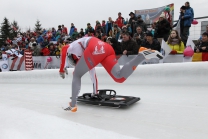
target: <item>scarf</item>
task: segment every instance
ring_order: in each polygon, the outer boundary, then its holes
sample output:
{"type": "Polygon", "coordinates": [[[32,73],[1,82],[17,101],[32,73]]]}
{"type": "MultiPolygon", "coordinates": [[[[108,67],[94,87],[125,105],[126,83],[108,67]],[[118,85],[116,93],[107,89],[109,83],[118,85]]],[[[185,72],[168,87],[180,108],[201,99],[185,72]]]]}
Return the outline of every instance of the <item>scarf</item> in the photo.
{"type": "Polygon", "coordinates": [[[170,44],[173,45],[179,44],[179,40],[177,39],[171,39],[170,44]]]}

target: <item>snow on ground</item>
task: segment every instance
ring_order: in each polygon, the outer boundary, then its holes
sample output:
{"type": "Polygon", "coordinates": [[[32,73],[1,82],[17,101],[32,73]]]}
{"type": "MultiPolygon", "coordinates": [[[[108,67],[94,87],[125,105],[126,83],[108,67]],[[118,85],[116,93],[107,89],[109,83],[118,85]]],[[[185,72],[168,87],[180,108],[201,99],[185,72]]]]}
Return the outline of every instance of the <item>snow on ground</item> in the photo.
{"type": "MultiPolygon", "coordinates": [[[[119,95],[127,95],[140,97],[141,100],[129,108],[119,109],[87,105],[78,102],[78,111],[74,113],[63,111],[60,107],[68,103],[71,91],[71,82],[73,69],[69,69],[69,76],[64,80],[59,77],[58,70],[22,71],[16,72],[0,73],[0,139],[56,139],[75,138],[86,139],[91,138],[95,139],[110,138],[115,139],[119,138],[164,139],[194,139],[198,138],[203,139],[208,139],[208,102],[207,100],[208,96],[207,89],[208,79],[208,63],[205,62],[201,63],[185,63],[146,65],[140,65],[134,73],[123,84],[115,83],[103,68],[96,68],[99,85],[99,89],[115,89],[119,95]]],[[[82,77],[82,86],[81,93],[88,92],[93,90],[88,73],[82,77]]]]}

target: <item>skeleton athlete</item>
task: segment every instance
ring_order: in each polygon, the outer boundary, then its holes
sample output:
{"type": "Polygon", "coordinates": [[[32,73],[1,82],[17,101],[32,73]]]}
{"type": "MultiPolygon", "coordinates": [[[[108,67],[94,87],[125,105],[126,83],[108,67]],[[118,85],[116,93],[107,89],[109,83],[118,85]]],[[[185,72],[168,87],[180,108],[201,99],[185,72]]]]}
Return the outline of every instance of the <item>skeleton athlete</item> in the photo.
{"type": "MultiPolygon", "coordinates": [[[[82,38],[77,40],[67,45],[62,48],[61,60],[61,64],[59,72],[61,77],[65,79],[65,74],[67,74],[66,65],[67,67],[67,54],[71,56],[70,60],[71,59],[75,59],[76,64],[74,68],[72,83],[72,94],[71,101],[67,106],[62,109],[67,110],[74,112],[78,111],[77,110],[77,104],[76,106],[77,98],[81,88],[81,78],[86,72],[90,71],[94,74],[91,74],[91,78],[95,78],[94,80],[97,80],[96,79],[94,67],[100,63],[106,70],[111,77],[112,77],[115,82],[121,83],[125,81],[133,72],[139,64],[143,62],[146,59],[156,58],[161,59],[163,58],[162,54],[157,51],[148,49],[141,47],[139,52],[137,56],[130,61],[123,65],[122,69],[117,61],[115,53],[113,47],[109,44],[102,41],[94,37],[84,37],[82,38]]],[[[97,88],[95,86],[94,92],[92,93],[96,93],[97,88]]]]}

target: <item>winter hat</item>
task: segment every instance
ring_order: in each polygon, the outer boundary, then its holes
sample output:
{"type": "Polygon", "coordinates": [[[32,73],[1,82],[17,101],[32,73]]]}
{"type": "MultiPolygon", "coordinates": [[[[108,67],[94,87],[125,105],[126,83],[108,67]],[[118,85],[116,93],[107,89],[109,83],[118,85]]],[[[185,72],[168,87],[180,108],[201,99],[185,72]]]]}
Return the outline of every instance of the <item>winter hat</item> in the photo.
{"type": "Polygon", "coordinates": [[[184,6],[182,6],[181,9],[184,10],[187,8],[184,6]]]}
{"type": "Polygon", "coordinates": [[[137,18],[141,18],[141,14],[140,16],[139,14],[137,18]]]}
{"type": "Polygon", "coordinates": [[[170,11],[170,7],[168,5],[166,8],[165,6],[165,11],[170,11]]]}
{"type": "Polygon", "coordinates": [[[133,13],[133,15],[136,15],[132,12],[130,12],[129,15],[130,17],[133,13]]]}

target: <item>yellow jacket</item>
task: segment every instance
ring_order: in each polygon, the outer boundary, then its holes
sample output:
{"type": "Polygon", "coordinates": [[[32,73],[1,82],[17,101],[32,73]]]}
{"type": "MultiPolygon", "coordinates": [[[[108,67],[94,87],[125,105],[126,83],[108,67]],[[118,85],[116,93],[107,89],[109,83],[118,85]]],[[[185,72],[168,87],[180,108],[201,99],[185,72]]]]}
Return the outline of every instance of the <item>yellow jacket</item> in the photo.
{"type": "Polygon", "coordinates": [[[177,45],[179,44],[174,45],[168,44],[172,50],[174,50],[178,52],[176,53],[182,54],[185,48],[184,49],[184,44],[181,40],[181,46],[177,45]]]}

